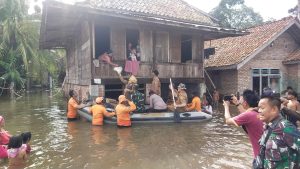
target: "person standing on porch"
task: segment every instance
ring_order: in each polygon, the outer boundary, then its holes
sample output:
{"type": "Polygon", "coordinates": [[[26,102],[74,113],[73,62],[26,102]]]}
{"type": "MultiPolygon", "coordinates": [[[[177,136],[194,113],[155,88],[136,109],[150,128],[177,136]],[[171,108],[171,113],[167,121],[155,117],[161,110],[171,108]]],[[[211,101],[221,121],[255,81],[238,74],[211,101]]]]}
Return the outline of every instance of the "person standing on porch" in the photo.
{"type": "Polygon", "coordinates": [[[158,78],[159,72],[157,70],[153,70],[152,72],[153,76],[154,74],[151,86],[151,90],[155,92],[154,93],[160,96],[161,96],[161,83],[159,77],[158,78]]]}

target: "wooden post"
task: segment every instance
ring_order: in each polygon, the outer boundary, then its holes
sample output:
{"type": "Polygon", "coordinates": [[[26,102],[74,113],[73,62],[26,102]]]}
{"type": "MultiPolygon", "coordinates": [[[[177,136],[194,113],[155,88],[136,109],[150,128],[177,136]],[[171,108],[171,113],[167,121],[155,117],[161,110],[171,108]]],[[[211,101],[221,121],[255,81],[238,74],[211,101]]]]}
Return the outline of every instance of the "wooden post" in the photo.
{"type": "Polygon", "coordinates": [[[11,99],[14,99],[15,98],[14,94],[15,92],[14,87],[15,89],[15,85],[14,82],[11,82],[10,85],[9,89],[10,87],[10,95],[11,99]]]}
{"type": "Polygon", "coordinates": [[[152,68],[153,70],[157,69],[157,64],[156,66],[157,61],[156,54],[157,56],[156,51],[156,32],[154,29],[153,33],[152,37],[153,35],[153,63],[152,68]]]}
{"type": "Polygon", "coordinates": [[[300,0],[298,0],[298,3],[297,8],[298,6],[297,11],[297,16],[299,20],[300,18],[300,0]]]}

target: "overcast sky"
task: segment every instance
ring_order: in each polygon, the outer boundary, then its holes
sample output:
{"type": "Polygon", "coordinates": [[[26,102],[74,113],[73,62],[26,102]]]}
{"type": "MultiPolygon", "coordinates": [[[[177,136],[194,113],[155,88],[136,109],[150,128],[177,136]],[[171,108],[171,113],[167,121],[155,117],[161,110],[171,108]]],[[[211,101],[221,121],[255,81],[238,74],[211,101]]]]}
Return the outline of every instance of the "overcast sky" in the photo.
{"type": "MultiPolygon", "coordinates": [[[[293,7],[297,4],[297,0],[245,0],[245,4],[248,6],[253,8],[255,12],[257,12],[261,14],[265,21],[271,18],[278,19],[288,16],[288,10],[293,7]]],[[[210,11],[219,4],[220,0],[184,0],[196,7],[208,13],[210,11]]],[[[59,0],[68,3],[72,3],[76,0],[59,0]]],[[[35,0],[29,0],[33,2],[35,0]]],[[[82,0],[78,0],[76,1],[84,1],[82,0]]],[[[41,0],[40,0],[38,1],[43,1],[41,0]]],[[[38,3],[41,4],[41,2],[38,3]]]]}
{"type": "MultiPolygon", "coordinates": [[[[270,19],[268,18],[280,19],[289,15],[288,12],[289,9],[295,7],[297,3],[297,0],[245,0],[245,4],[248,6],[253,8],[255,12],[256,12],[260,13],[262,17],[266,20],[270,19]]],[[[189,3],[206,12],[208,12],[219,4],[220,0],[184,0],[189,3]]]]}

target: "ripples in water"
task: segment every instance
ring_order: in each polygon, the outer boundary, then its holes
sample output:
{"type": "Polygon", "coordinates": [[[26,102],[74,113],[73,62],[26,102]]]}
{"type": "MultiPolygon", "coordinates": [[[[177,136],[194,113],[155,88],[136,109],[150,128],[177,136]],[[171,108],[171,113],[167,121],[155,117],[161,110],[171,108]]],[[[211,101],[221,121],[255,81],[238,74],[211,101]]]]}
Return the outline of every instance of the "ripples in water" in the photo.
{"type": "MultiPolygon", "coordinates": [[[[16,102],[5,99],[0,99],[0,114],[6,118],[6,129],[13,134],[19,134],[23,131],[31,131],[33,135],[31,140],[32,150],[28,164],[26,168],[59,168],[63,169],[68,168],[84,168],[89,169],[94,168],[117,169],[177,169],[184,169],[188,168],[197,169],[240,169],[249,168],[252,160],[252,151],[247,137],[242,130],[224,125],[223,115],[219,114],[209,122],[202,123],[180,124],[142,124],[136,125],[131,128],[119,129],[112,125],[106,125],[102,127],[94,126],[83,120],[75,122],[66,122],[66,100],[55,98],[49,98],[47,93],[38,93],[20,99],[16,102]]],[[[0,166],[7,168],[7,161],[1,162],[0,166]]]]}

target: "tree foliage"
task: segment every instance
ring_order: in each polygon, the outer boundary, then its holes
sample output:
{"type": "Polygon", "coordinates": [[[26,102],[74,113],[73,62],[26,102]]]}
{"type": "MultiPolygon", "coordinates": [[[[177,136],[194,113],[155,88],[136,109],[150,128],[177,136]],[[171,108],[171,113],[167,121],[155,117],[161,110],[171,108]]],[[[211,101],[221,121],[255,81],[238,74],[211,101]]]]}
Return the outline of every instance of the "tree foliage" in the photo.
{"type": "Polygon", "coordinates": [[[37,13],[33,15],[28,15],[28,6],[26,5],[24,0],[0,0],[0,77],[8,82],[13,82],[19,88],[25,87],[24,86],[25,81],[31,79],[36,81],[42,83],[46,72],[55,77],[63,68],[58,66],[64,56],[54,51],[39,51],[38,49],[41,18],[41,14],[37,13]]]}
{"type": "Polygon", "coordinates": [[[244,0],[221,0],[221,1],[218,6],[213,9],[210,13],[212,16],[219,20],[221,26],[229,28],[245,29],[246,28],[254,26],[263,22],[263,19],[259,13],[254,12],[254,11],[251,7],[247,7],[244,3],[244,0]]]}

